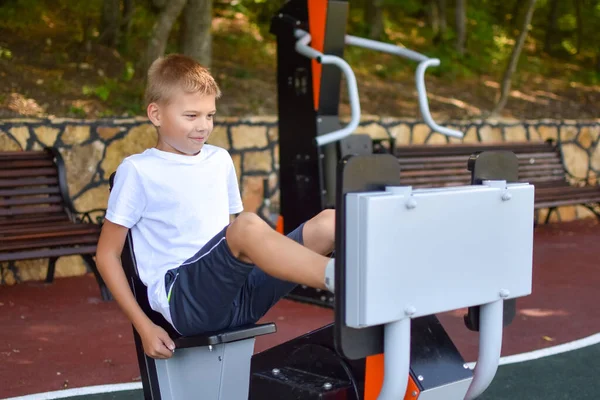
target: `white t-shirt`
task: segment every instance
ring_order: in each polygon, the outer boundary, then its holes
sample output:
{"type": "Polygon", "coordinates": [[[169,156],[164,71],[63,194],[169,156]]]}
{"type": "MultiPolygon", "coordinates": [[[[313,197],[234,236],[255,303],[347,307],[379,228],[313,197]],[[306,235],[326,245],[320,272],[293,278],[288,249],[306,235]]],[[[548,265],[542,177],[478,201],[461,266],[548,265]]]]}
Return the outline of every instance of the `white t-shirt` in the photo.
{"type": "Polygon", "coordinates": [[[152,148],[123,160],[117,171],[113,187],[109,197],[106,219],[114,223],[131,229],[135,255],[141,281],[147,286],[150,306],[172,323],[164,282],[164,276],[167,270],[178,267],[197,252],[229,223],[229,216],[243,211],[242,203],[235,170],[231,156],[225,149],[205,144],[200,153],[194,156],[186,156],[162,151],[152,148]]]}

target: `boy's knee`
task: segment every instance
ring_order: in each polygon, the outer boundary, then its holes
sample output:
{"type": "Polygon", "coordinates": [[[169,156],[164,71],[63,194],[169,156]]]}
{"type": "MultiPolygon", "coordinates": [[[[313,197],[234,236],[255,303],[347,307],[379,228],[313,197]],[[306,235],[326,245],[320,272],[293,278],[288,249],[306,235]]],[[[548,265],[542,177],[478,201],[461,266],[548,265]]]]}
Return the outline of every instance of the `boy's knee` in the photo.
{"type": "Polygon", "coordinates": [[[334,238],[335,234],[335,210],[331,209],[325,209],[318,214],[314,219],[315,224],[316,222],[316,227],[319,234],[325,238],[334,238]]]}
{"type": "Polygon", "coordinates": [[[256,234],[260,230],[264,229],[267,225],[258,215],[248,212],[242,212],[230,225],[227,230],[226,235],[228,242],[239,243],[239,240],[244,240],[256,234]]]}

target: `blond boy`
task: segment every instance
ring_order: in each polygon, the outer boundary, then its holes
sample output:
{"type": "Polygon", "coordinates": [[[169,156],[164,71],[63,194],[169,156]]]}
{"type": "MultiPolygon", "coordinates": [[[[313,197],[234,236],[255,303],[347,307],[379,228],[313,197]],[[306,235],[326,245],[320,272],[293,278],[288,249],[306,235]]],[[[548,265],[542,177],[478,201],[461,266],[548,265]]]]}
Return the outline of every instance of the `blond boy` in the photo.
{"type": "Polygon", "coordinates": [[[98,267],[114,297],[141,337],[146,355],[156,358],[170,358],[175,348],[172,338],[144,314],[133,296],[123,271],[120,258],[128,230],[132,232],[135,255],[141,280],[147,287],[151,307],[160,313],[181,335],[193,335],[253,323],[263,316],[278,300],[299,284],[333,291],[333,260],[326,256],[334,249],[334,212],[327,209],[300,226],[286,237],[277,233],[255,214],[243,211],[234,165],[227,150],[206,143],[212,131],[217,101],[221,94],[219,87],[208,71],[193,60],[182,55],[171,55],[155,61],[149,69],[146,96],[148,117],[158,131],[157,146],[126,158],[118,168],[97,250],[98,267]]]}

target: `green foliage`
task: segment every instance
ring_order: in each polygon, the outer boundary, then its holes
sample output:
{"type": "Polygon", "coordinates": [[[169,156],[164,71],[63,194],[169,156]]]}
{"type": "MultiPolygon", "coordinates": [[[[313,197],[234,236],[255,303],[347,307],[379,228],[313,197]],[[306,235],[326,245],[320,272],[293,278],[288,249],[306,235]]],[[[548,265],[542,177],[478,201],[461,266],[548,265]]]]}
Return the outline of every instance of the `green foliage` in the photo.
{"type": "Polygon", "coordinates": [[[86,117],[87,113],[86,112],[83,108],[71,105],[68,110],[68,114],[73,116],[77,118],[82,118],[86,117]]]}
{"type": "Polygon", "coordinates": [[[0,46],[0,59],[4,59],[8,60],[12,59],[12,53],[10,50],[10,49],[0,46]]]}

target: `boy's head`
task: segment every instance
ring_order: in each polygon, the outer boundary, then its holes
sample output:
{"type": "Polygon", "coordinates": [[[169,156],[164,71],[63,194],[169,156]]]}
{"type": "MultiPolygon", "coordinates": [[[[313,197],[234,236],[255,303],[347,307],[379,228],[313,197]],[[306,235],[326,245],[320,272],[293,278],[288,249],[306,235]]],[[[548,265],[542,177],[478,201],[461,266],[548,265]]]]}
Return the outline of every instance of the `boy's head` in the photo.
{"type": "Polygon", "coordinates": [[[221,95],[220,89],[208,70],[191,58],[183,55],[173,54],[154,61],[148,72],[148,81],[145,96],[146,100],[148,117],[158,130],[159,136],[157,147],[161,150],[180,154],[193,155],[199,152],[213,130],[213,119],[216,112],[216,101],[221,95]]]}

